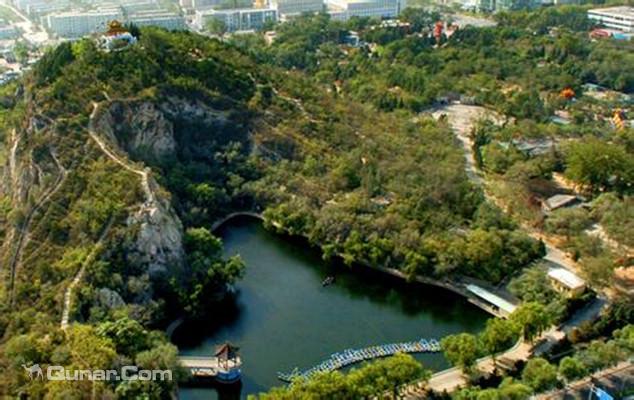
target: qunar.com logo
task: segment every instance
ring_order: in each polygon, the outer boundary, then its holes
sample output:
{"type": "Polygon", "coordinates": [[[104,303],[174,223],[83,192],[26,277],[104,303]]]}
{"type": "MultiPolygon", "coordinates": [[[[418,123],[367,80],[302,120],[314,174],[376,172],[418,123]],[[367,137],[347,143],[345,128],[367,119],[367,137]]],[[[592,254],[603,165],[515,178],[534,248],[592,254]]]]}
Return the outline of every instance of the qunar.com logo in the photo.
{"type": "Polygon", "coordinates": [[[28,365],[22,363],[22,367],[30,380],[70,381],[132,381],[136,380],[145,381],[172,381],[172,370],[152,370],[140,369],[136,366],[123,366],[120,370],[112,369],[72,369],[57,365],[50,365],[44,368],[37,364],[28,365]]]}

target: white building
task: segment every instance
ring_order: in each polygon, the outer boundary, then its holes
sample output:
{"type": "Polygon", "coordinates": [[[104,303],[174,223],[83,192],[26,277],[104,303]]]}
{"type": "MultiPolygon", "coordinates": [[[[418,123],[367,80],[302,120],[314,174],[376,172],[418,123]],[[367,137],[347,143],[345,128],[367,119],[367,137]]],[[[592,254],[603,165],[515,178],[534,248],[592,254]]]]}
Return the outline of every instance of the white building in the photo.
{"type": "Polygon", "coordinates": [[[223,0],[191,0],[191,8],[198,11],[199,10],[210,9],[208,8],[222,4],[223,0]]]}
{"type": "Polygon", "coordinates": [[[0,26],[0,40],[4,40],[13,39],[17,38],[19,36],[19,32],[18,31],[14,26],[10,25],[5,25],[7,26],[0,26]]]}
{"type": "Polygon", "coordinates": [[[70,38],[77,38],[98,31],[104,31],[107,27],[108,23],[113,20],[122,20],[123,15],[120,8],[115,9],[100,9],[82,12],[67,12],[51,14],[47,16],[46,26],[59,37],[70,38]]]}
{"type": "Polygon", "coordinates": [[[618,6],[614,7],[597,9],[592,9],[588,10],[588,18],[608,28],[616,29],[625,32],[634,32],[634,7],[628,6],[618,6]]]}
{"type": "Polygon", "coordinates": [[[275,8],[279,17],[283,19],[300,15],[303,13],[314,13],[324,11],[324,0],[271,0],[270,3],[271,7],[275,8]]]}
{"type": "Polygon", "coordinates": [[[158,11],[139,12],[128,15],[126,21],[140,27],[143,26],[156,26],[164,28],[168,30],[182,30],[186,29],[185,18],[178,14],[167,11],[158,11]]]}
{"type": "Polygon", "coordinates": [[[567,293],[570,296],[577,296],[583,293],[586,287],[585,281],[571,271],[558,267],[551,267],[548,272],[548,276],[555,289],[561,292],[567,293]]]}
{"type": "Polygon", "coordinates": [[[398,16],[402,10],[406,7],[405,0],[327,0],[328,12],[334,20],[346,20],[354,16],[363,17],[388,18],[394,18],[398,16]]]}
{"type": "Polygon", "coordinates": [[[273,8],[245,8],[241,9],[231,9],[217,10],[213,9],[197,10],[195,16],[195,24],[199,29],[203,30],[211,19],[217,19],[223,21],[228,32],[245,31],[258,29],[264,26],[267,21],[277,21],[277,11],[273,8]]]}

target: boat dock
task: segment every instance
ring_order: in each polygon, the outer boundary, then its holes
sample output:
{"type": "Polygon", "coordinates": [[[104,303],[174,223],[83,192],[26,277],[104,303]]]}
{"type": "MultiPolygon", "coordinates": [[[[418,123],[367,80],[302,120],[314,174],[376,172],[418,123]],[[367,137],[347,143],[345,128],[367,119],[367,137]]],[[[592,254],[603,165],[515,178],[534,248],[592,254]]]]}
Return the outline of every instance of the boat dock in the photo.
{"type": "Polygon", "coordinates": [[[349,349],[339,353],[332,354],[329,359],[308,370],[301,372],[297,370],[290,373],[278,373],[278,378],[285,382],[292,382],[292,380],[299,377],[304,378],[310,378],[312,375],[323,372],[328,372],[343,368],[352,364],[377,358],[387,357],[399,353],[433,353],[441,351],[441,347],[438,341],[434,339],[421,339],[417,341],[392,344],[381,345],[360,349],[349,349]]]}

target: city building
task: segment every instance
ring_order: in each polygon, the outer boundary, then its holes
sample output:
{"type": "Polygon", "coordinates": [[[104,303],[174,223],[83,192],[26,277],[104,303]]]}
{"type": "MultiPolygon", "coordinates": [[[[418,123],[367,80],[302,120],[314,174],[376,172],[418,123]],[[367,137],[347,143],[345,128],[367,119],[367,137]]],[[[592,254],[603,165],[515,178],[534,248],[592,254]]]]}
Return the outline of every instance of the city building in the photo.
{"type": "Polygon", "coordinates": [[[594,9],[588,10],[588,18],[606,27],[629,33],[634,32],[634,7],[630,6],[619,6],[617,7],[594,9]]]}
{"type": "Polygon", "coordinates": [[[192,9],[193,7],[193,1],[191,0],[179,0],[179,4],[181,8],[186,9],[192,9]]]}
{"type": "Polygon", "coordinates": [[[333,20],[346,20],[354,16],[363,17],[388,18],[394,18],[398,16],[402,10],[406,7],[405,0],[327,0],[327,10],[333,20]]]}
{"type": "Polygon", "coordinates": [[[68,38],[78,38],[91,33],[105,30],[109,22],[115,20],[120,20],[124,17],[120,8],[114,8],[112,9],[99,9],[79,12],[75,11],[51,14],[46,17],[46,27],[59,37],[68,38]]]}
{"type": "Polygon", "coordinates": [[[270,0],[271,7],[276,9],[279,18],[284,19],[300,15],[303,13],[314,13],[323,11],[324,7],[324,0],[270,0]]]}
{"type": "Polygon", "coordinates": [[[178,14],[163,10],[154,10],[150,11],[143,11],[128,15],[125,21],[140,27],[143,26],[156,26],[164,28],[168,30],[182,30],[186,28],[185,18],[178,14]]]}
{"type": "Polygon", "coordinates": [[[558,267],[553,267],[549,269],[547,276],[556,290],[565,294],[570,297],[575,297],[582,294],[585,290],[586,286],[585,281],[572,272],[566,269],[558,267]]]}
{"type": "Polygon", "coordinates": [[[215,19],[222,21],[225,25],[227,32],[245,31],[261,29],[267,21],[277,21],[277,11],[273,8],[243,8],[241,9],[231,9],[217,10],[213,9],[197,10],[195,16],[195,24],[198,29],[204,29],[210,20],[215,19]]]}
{"type": "Polygon", "coordinates": [[[0,26],[0,40],[8,40],[17,38],[19,36],[19,32],[18,31],[14,26],[10,25],[6,25],[4,26],[0,26]]]}
{"type": "Polygon", "coordinates": [[[486,12],[493,12],[514,10],[531,9],[536,8],[542,5],[542,0],[476,0],[476,8],[481,11],[486,12]]]}
{"type": "Polygon", "coordinates": [[[216,6],[222,4],[223,0],[191,0],[191,6],[194,10],[199,11],[211,8],[211,7],[216,6]]]}

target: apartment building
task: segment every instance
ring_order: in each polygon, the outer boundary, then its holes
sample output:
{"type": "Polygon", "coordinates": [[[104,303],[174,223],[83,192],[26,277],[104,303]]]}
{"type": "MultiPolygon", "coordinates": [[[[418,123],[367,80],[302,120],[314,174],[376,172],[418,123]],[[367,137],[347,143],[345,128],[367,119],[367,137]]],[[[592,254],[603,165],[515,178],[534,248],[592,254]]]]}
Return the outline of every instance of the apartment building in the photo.
{"type": "Polygon", "coordinates": [[[615,29],[623,32],[632,33],[634,32],[634,7],[630,6],[618,6],[616,7],[593,9],[588,10],[588,18],[608,28],[615,29]]]}
{"type": "Polygon", "coordinates": [[[241,9],[231,9],[217,10],[213,9],[197,10],[195,16],[195,24],[200,30],[205,29],[208,22],[212,19],[221,20],[225,25],[228,32],[244,31],[255,30],[263,27],[267,21],[277,21],[277,11],[273,8],[243,8],[241,9]]]}
{"type": "Polygon", "coordinates": [[[171,30],[181,30],[186,29],[186,25],[185,18],[178,14],[172,12],[161,10],[153,10],[149,11],[144,11],[128,14],[124,21],[132,23],[139,27],[144,26],[156,26],[171,30]]]}
{"type": "Polygon", "coordinates": [[[390,18],[394,18],[398,16],[402,10],[406,7],[405,0],[327,0],[327,7],[332,19],[339,20],[346,20],[354,16],[363,17],[390,18]]]}
{"type": "Polygon", "coordinates": [[[324,11],[324,0],[270,0],[271,7],[276,9],[280,19],[285,19],[297,16],[306,13],[314,13],[324,11]]]}
{"type": "Polygon", "coordinates": [[[113,20],[122,20],[123,16],[121,8],[112,8],[108,9],[98,9],[87,11],[73,11],[49,14],[46,18],[46,27],[52,32],[59,37],[66,38],[78,38],[91,33],[105,30],[109,22],[113,20]]]}

